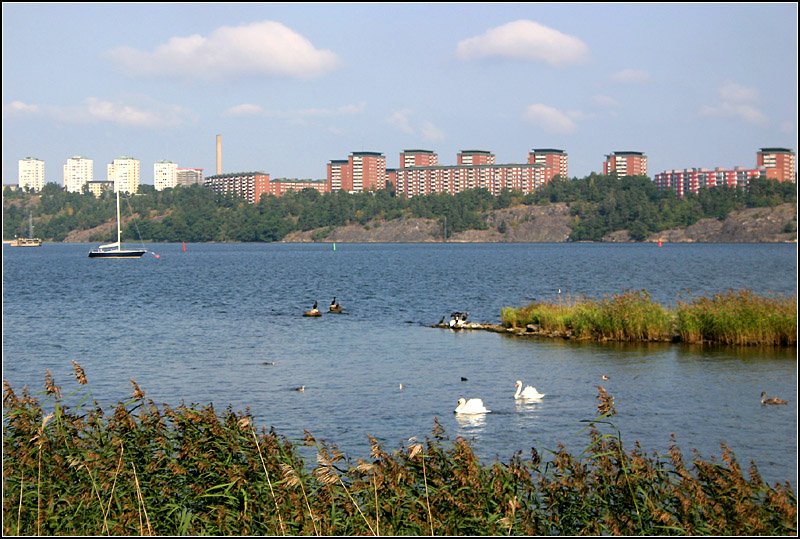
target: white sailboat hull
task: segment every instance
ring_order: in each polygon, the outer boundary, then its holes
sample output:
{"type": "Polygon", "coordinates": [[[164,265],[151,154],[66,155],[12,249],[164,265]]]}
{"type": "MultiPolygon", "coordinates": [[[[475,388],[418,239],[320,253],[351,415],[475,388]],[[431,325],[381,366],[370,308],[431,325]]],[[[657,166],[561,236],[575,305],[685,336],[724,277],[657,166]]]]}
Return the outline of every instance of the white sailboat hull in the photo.
{"type": "Polygon", "coordinates": [[[101,245],[98,248],[91,250],[88,256],[91,258],[139,258],[144,255],[147,251],[146,249],[123,249],[121,241],[121,233],[119,192],[117,190],[116,199],[117,242],[113,243],[101,245]]]}

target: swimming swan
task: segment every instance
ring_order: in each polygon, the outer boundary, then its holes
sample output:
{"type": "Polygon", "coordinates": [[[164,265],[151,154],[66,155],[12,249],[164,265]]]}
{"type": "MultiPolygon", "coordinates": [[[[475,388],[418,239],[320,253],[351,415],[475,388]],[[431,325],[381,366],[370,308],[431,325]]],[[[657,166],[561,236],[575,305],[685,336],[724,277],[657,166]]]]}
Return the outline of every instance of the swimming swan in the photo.
{"type": "Polygon", "coordinates": [[[523,385],[522,381],[518,380],[515,383],[516,391],[514,395],[514,399],[542,399],[545,395],[538,392],[535,388],[531,386],[527,386],[522,390],[523,385]]]}
{"type": "Polygon", "coordinates": [[[454,412],[457,414],[481,414],[491,412],[484,405],[482,399],[474,398],[467,400],[462,397],[458,399],[458,404],[454,412]]]}

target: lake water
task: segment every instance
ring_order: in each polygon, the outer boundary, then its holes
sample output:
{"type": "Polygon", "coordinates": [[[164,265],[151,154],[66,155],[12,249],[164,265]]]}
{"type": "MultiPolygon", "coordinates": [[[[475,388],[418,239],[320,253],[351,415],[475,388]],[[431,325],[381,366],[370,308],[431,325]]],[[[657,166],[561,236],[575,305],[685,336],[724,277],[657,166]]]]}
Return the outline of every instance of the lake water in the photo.
{"type": "Polygon", "coordinates": [[[305,430],[337,444],[351,458],[368,457],[370,434],[392,451],[412,437],[426,438],[438,418],[449,438],[468,437],[483,460],[507,460],[519,449],[528,457],[532,446],[545,456],[562,442],[575,455],[588,444],[584,421],[596,415],[597,385],[603,385],[615,399],[618,414],[612,419],[629,450],[637,439],[648,453],[666,454],[672,433],[688,460],[695,448],[704,459],[720,458],[720,442],[729,445],[745,470],[753,459],[766,481],[797,483],[797,349],[706,347],[666,344],[598,344],[515,338],[490,332],[445,330],[429,327],[454,311],[468,311],[470,321],[499,322],[501,308],[563,297],[599,297],[646,288],[655,300],[669,306],[695,296],[748,288],[760,294],[797,295],[797,245],[788,244],[585,244],[336,244],[189,244],[183,253],[180,244],[151,244],[159,259],[149,254],[138,260],[89,260],[89,244],[46,244],[38,249],[3,248],[3,377],[15,389],[42,390],[45,370],[49,368],[65,394],[77,387],[70,362],[76,359],[85,369],[94,398],[105,406],[129,399],[133,378],[155,403],[213,404],[218,409],[251,410],[257,423],[297,441],[305,430]],[[480,397],[492,412],[466,421],[452,414],[458,397],[480,397]],[[547,394],[541,402],[522,405],[512,399],[517,378],[547,394]],[[789,406],[761,406],[760,391],[788,399],[789,406]],[[347,312],[343,316],[324,313],[334,295],[347,312]],[[319,319],[301,316],[317,300],[324,314],[319,319]]]}

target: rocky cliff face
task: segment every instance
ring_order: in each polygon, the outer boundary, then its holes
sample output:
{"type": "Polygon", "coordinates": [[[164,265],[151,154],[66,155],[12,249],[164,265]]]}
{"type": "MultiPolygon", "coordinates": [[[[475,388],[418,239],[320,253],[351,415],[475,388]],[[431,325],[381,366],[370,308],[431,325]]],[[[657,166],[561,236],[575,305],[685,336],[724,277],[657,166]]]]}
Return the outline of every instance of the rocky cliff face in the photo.
{"type": "MultiPolygon", "coordinates": [[[[770,208],[751,208],[731,213],[724,220],[714,219],[703,219],[684,229],[671,229],[649,236],[648,241],[719,243],[755,243],[788,242],[797,240],[797,212],[795,204],[785,204],[770,208]]],[[[618,231],[604,237],[604,241],[630,241],[627,231],[618,231]]]]}
{"type": "MultiPolygon", "coordinates": [[[[732,213],[724,220],[704,219],[685,229],[668,230],[652,236],[647,241],[727,243],[742,243],[780,242],[797,241],[796,204],[784,204],[773,208],[761,208],[747,209],[732,213]]],[[[448,242],[567,242],[573,218],[565,204],[554,204],[546,206],[522,206],[490,212],[486,218],[487,229],[466,231],[447,237],[448,242]]],[[[309,242],[314,241],[337,242],[440,242],[443,238],[443,229],[436,220],[408,218],[399,220],[370,222],[367,226],[353,225],[336,228],[321,239],[322,231],[313,231],[292,233],[284,238],[284,242],[309,242]]],[[[602,240],[609,242],[624,242],[631,241],[626,230],[610,233],[602,240]]]]}

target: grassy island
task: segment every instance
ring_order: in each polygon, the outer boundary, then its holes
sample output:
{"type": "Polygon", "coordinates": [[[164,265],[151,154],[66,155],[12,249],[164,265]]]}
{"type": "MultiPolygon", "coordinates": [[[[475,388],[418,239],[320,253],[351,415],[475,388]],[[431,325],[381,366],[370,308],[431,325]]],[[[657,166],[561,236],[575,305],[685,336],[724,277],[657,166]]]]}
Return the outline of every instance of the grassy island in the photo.
{"type": "Polygon", "coordinates": [[[769,486],[751,463],[748,479],[728,447],[722,446],[721,461],[687,460],[673,443],[666,455],[648,456],[637,443],[627,449],[610,421],[615,412],[614,398],[599,385],[597,410],[587,422],[588,444],[580,454],[569,454],[564,447],[540,453],[533,447],[528,457],[519,452],[507,462],[481,463],[465,439],[449,440],[435,417],[431,438],[389,452],[372,438],[369,458],[350,460],[332,444],[307,434],[303,442],[294,443],[271,430],[256,427],[250,413],[218,412],[211,406],[156,406],[132,379],[133,398],[106,412],[91,399],[84,370],[73,361],[78,388],[65,398],[47,370],[42,404],[24,388],[20,395],[4,383],[3,462],[3,535],[639,535],[797,535],[797,500],[789,482],[769,486]],[[303,444],[316,453],[316,464],[308,465],[298,454],[303,444]]]}
{"type": "Polygon", "coordinates": [[[679,303],[673,308],[668,308],[652,301],[648,292],[643,290],[628,292],[599,300],[567,298],[556,302],[536,302],[521,308],[504,307],[501,312],[502,325],[507,328],[518,329],[533,334],[605,341],[656,341],[742,345],[797,346],[797,297],[762,297],[748,290],[726,292],[679,303]]]}

